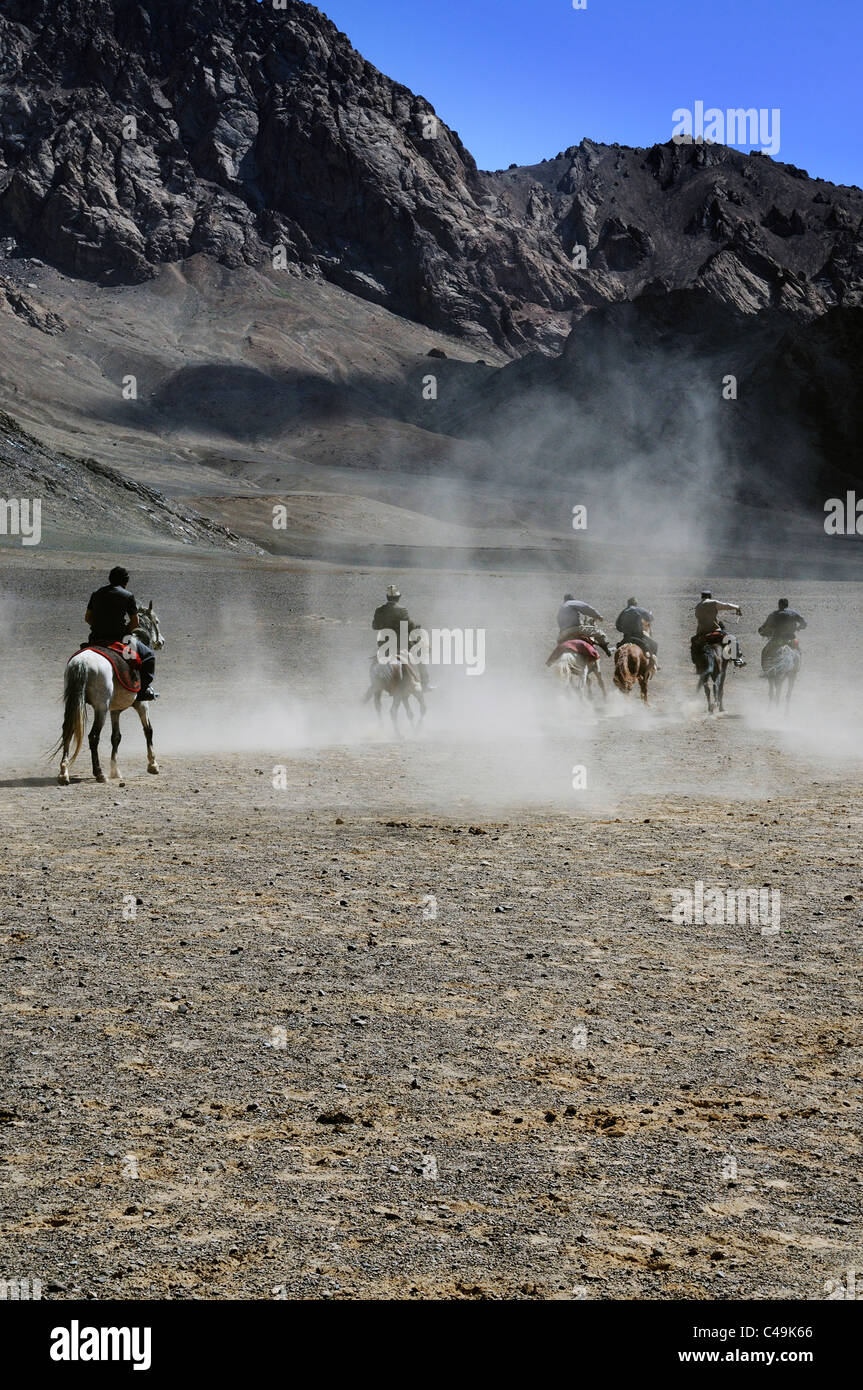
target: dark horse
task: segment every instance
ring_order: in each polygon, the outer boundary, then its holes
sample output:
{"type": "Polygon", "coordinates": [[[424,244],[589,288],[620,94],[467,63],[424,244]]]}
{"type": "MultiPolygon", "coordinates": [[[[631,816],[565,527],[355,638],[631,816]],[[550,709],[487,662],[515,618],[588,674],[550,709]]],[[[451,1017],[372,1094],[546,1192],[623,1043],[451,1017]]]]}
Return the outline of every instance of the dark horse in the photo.
{"type": "Polygon", "coordinates": [[[762,654],[762,670],[768,681],[768,696],[770,705],[780,705],[784,685],[785,689],[785,711],[789,710],[791,697],[796,679],[801,667],[802,657],[795,640],[794,644],[784,644],[771,651],[768,645],[762,654]]]}
{"type": "Polygon", "coordinates": [[[733,659],[735,638],[722,630],[709,635],[693,652],[698,678],[696,693],[701,690],[705,691],[709,713],[724,711],[723,699],[727,668],[733,659]]]}

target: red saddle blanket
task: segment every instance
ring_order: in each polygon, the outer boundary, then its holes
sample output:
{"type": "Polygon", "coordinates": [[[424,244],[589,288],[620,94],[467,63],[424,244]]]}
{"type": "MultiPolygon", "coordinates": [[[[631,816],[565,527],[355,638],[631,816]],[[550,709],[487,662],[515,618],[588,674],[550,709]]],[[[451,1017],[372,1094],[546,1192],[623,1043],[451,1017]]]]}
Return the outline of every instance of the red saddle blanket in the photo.
{"type": "Polygon", "coordinates": [[[546,664],[550,665],[560,657],[563,653],[567,651],[580,655],[589,660],[599,660],[599,650],[591,643],[581,638],[573,638],[558,643],[548,660],[546,664]]]}
{"type": "Polygon", "coordinates": [[[85,643],[79,650],[92,650],[104,657],[111,663],[118,682],[121,686],[132,693],[139,694],[141,687],[140,667],[141,659],[137,649],[121,641],[117,641],[109,646],[101,646],[85,643]]]}

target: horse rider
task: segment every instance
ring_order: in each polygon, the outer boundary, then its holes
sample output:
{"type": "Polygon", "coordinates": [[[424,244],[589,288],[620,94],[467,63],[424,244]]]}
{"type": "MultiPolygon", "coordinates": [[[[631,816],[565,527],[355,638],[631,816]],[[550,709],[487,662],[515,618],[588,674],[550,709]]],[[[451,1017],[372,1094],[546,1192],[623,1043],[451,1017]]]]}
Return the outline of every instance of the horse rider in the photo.
{"type": "Polygon", "coordinates": [[[795,610],[789,607],[788,598],[780,598],[776,610],[769,614],[766,620],[758,630],[758,634],[768,639],[761,655],[762,676],[766,676],[767,669],[778,650],[784,645],[795,646],[796,632],[804,630],[807,626],[805,619],[795,610]]]}
{"type": "MultiPolygon", "coordinates": [[[[386,602],[375,609],[372,620],[372,628],[378,635],[378,645],[382,642],[385,636],[392,634],[395,638],[399,651],[403,648],[409,652],[408,642],[412,632],[420,630],[420,625],[413,622],[406,608],[400,605],[401,591],[394,585],[389,585],[386,591],[386,602]]],[[[431,690],[427,665],[411,657],[412,663],[417,670],[423,690],[431,690]]]]}
{"type": "MultiPolygon", "coordinates": [[[[698,667],[700,657],[708,637],[715,632],[726,632],[725,626],[719,619],[718,614],[723,611],[730,611],[736,613],[738,617],[742,615],[742,610],[739,605],[714,599],[710,591],[702,591],[700,600],[695,608],[697,630],[691,641],[691,658],[694,665],[698,667]]],[[[735,666],[742,667],[747,664],[743,658],[738,643],[738,654],[734,661],[735,666]]]]}
{"type": "Polygon", "coordinates": [[[151,689],[155,671],[155,653],[147,644],[132,635],[139,624],[138,607],[134,597],[127,587],[130,579],[128,571],[122,566],[116,566],[109,572],[109,582],[91,594],[85,615],[90,631],[87,645],[110,647],[112,643],[121,641],[136,649],[140,658],[141,688],[135,703],[154,700],[159,696],[151,689]]]}
{"type": "Polygon", "coordinates": [[[576,637],[582,637],[599,647],[611,658],[612,653],[609,647],[607,637],[594,625],[604,620],[597,610],[584,601],[576,600],[571,593],[565,593],[562,604],[557,613],[558,644],[576,637]]]}
{"type": "Polygon", "coordinates": [[[644,624],[653,622],[653,613],[639,606],[635,597],[629,597],[626,602],[626,606],[617,617],[615,627],[623,635],[618,646],[628,643],[637,645],[656,661],[658,646],[655,640],[644,632],[644,624]]]}

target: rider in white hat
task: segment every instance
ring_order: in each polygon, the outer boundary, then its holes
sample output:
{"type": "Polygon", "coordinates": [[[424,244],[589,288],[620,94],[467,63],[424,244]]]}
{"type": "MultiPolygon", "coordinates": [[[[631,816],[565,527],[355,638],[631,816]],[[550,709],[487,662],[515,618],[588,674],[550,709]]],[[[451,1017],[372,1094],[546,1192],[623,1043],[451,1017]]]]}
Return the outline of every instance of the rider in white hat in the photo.
{"type": "MultiPolygon", "coordinates": [[[[396,585],[390,584],[386,591],[386,602],[375,610],[372,620],[372,628],[377,634],[393,633],[398,641],[402,641],[402,634],[406,632],[408,637],[421,626],[413,622],[406,608],[400,605],[401,593],[396,585]],[[402,628],[403,623],[406,627],[402,628]]],[[[430,689],[428,670],[423,662],[414,661],[424,689],[430,689]]],[[[378,642],[383,639],[379,635],[378,642]]]]}

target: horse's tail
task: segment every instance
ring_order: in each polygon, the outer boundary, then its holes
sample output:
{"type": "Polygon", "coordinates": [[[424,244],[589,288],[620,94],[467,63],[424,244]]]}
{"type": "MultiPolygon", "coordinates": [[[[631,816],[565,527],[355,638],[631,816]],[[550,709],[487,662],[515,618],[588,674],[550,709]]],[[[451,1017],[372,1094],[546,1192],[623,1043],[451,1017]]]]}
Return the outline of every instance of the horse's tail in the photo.
{"type": "Polygon", "coordinates": [[[777,652],[773,668],[776,674],[783,675],[787,675],[793,673],[797,668],[799,664],[799,656],[791,647],[785,646],[777,652]]]}
{"type": "Polygon", "coordinates": [[[70,763],[74,762],[80,750],[86,729],[86,690],[88,675],[88,668],[85,662],[73,660],[67,665],[64,684],[64,715],[62,735],[52,753],[55,757],[62,749],[71,747],[70,763]]]}
{"type": "Polygon", "coordinates": [[[552,669],[557,679],[565,686],[569,686],[576,678],[579,668],[579,664],[574,654],[570,652],[564,651],[553,664],[552,669]]]}
{"type": "Polygon", "coordinates": [[[615,653],[614,684],[624,693],[630,693],[638,674],[636,659],[629,645],[625,644],[615,653]]]}
{"type": "Polygon", "coordinates": [[[712,644],[705,644],[701,651],[701,659],[703,663],[700,669],[696,667],[698,676],[701,683],[716,676],[720,671],[722,662],[720,657],[712,644]]]}

